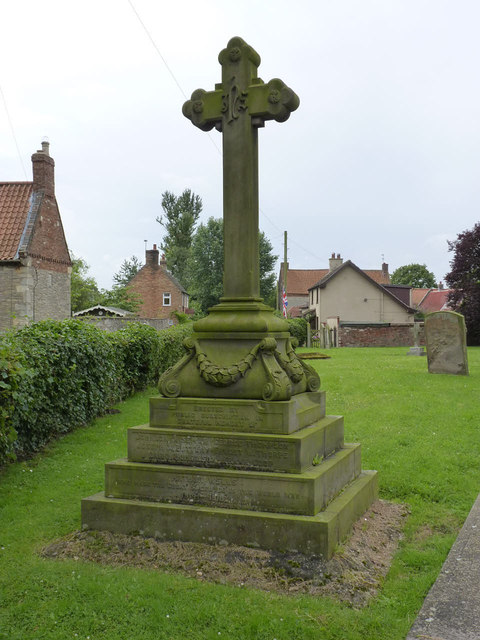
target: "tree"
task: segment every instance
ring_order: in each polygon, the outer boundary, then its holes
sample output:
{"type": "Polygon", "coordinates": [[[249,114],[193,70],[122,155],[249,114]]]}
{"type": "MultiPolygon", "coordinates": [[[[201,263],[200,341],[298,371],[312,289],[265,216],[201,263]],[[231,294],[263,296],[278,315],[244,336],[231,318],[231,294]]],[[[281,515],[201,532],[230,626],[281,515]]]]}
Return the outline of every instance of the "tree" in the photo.
{"type": "Polygon", "coordinates": [[[272,244],[265,235],[264,232],[260,232],[259,237],[259,257],[260,279],[260,295],[263,299],[265,303],[273,307],[276,307],[276,295],[277,291],[276,286],[276,275],[274,271],[276,261],[278,257],[272,254],[273,248],[272,244]]]}
{"type": "Polygon", "coordinates": [[[118,272],[113,275],[114,286],[127,286],[131,279],[133,278],[143,265],[139,258],[134,255],[129,259],[125,259],[122,263],[120,268],[118,272]]]}
{"type": "MultiPolygon", "coordinates": [[[[190,259],[188,265],[189,292],[192,298],[197,301],[202,311],[206,312],[208,308],[218,303],[220,298],[223,294],[223,270],[224,266],[223,245],[223,220],[210,217],[206,223],[199,226],[193,238],[190,259]]],[[[275,303],[275,275],[272,271],[274,267],[277,257],[272,254],[273,247],[262,231],[259,235],[260,294],[268,304],[275,303]]]]}
{"type": "Polygon", "coordinates": [[[118,285],[114,285],[111,290],[101,290],[101,297],[99,303],[105,306],[115,307],[126,311],[137,312],[142,303],[142,299],[139,294],[134,291],[131,287],[118,285]]]}
{"type": "Polygon", "coordinates": [[[161,245],[162,250],[164,251],[168,270],[176,277],[183,286],[187,289],[187,265],[196,224],[202,209],[202,199],[193,193],[189,189],[185,189],[179,197],[166,190],[162,195],[162,207],[165,215],[155,218],[165,229],[166,234],[161,245]]]}
{"type": "Polygon", "coordinates": [[[223,291],[223,220],[210,217],[206,223],[199,226],[193,238],[188,268],[189,292],[192,298],[198,302],[201,312],[206,312],[208,308],[218,303],[223,291]]]}
{"type": "Polygon", "coordinates": [[[391,284],[405,285],[417,288],[433,288],[436,286],[434,274],[428,270],[425,264],[421,265],[421,264],[415,263],[403,266],[396,269],[391,276],[391,284]]]}
{"type": "Polygon", "coordinates": [[[89,265],[81,258],[77,258],[71,253],[72,266],[71,281],[71,304],[72,312],[76,312],[94,306],[98,304],[101,296],[95,279],[88,275],[89,265]]]}
{"type": "Polygon", "coordinates": [[[469,345],[480,345],[480,223],[476,223],[473,229],[459,233],[455,241],[448,241],[448,250],[454,252],[454,256],[450,264],[451,270],[445,277],[447,285],[454,290],[449,293],[449,306],[464,315],[467,329],[467,341],[469,345]]]}

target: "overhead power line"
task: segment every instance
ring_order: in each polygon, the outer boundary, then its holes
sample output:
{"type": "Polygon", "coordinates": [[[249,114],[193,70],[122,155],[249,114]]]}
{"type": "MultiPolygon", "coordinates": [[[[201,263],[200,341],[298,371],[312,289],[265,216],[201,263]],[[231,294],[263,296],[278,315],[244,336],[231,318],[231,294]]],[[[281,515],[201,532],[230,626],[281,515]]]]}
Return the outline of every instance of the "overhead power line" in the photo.
{"type": "MultiPolygon", "coordinates": [[[[183,97],[188,101],[188,97],[176,77],[156,43],[154,39],[131,0],[127,0],[131,8],[152,45],[178,88],[183,97]]],[[[260,212],[272,226],[279,232],[283,234],[283,230],[260,208],[260,212]]],[[[219,147],[208,131],[207,134],[210,140],[219,154],[221,155],[221,151],[219,147]]],[[[320,260],[320,258],[308,250],[303,247],[297,242],[293,240],[294,243],[307,253],[320,260]]]]}

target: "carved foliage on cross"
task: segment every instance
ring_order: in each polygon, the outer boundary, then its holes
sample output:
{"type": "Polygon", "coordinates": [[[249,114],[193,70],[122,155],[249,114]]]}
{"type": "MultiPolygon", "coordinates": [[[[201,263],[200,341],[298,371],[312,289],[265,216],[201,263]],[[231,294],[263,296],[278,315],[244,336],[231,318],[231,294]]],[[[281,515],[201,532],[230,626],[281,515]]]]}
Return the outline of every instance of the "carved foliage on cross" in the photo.
{"type": "Polygon", "coordinates": [[[222,67],[222,83],[216,84],[214,92],[198,89],[192,93],[191,99],[183,104],[183,113],[196,126],[206,132],[214,127],[221,131],[226,124],[231,126],[243,115],[249,115],[252,120],[252,126],[263,126],[266,120],[274,120],[282,122],[288,119],[291,112],[299,107],[299,97],[281,80],[276,77],[266,84],[257,76],[257,69],[260,64],[260,55],[239,37],[234,37],[229,42],[226,48],[219,53],[219,61],[222,67]]]}

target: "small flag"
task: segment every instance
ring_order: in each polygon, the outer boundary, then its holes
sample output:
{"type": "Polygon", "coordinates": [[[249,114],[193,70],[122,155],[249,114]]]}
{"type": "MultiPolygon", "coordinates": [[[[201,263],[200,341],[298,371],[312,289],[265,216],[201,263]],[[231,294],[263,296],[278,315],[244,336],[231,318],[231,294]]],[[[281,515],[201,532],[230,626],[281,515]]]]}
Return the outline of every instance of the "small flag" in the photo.
{"type": "Polygon", "coordinates": [[[283,315],[286,319],[287,318],[287,314],[288,302],[286,292],[284,288],[283,287],[282,299],[283,315]]]}

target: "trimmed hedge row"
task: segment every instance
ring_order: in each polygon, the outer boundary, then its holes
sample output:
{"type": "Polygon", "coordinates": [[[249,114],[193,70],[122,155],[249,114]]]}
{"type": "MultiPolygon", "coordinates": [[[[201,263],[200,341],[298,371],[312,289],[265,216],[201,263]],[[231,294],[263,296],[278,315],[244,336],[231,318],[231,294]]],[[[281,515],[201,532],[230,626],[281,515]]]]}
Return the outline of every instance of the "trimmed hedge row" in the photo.
{"type": "Polygon", "coordinates": [[[180,351],[181,342],[186,331],[183,327],[173,327],[160,334],[150,326],[138,323],[130,323],[117,332],[108,333],[80,320],[42,321],[0,337],[0,466],[18,455],[27,456],[37,451],[52,438],[89,422],[95,417],[104,413],[115,403],[133,393],[156,383],[160,374],[170,363],[172,351],[180,351]],[[172,343],[179,346],[172,350],[172,343]]]}
{"type": "MultiPolygon", "coordinates": [[[[147,325],[136,323],[129,323],[119,331],[108,333],[80,320],[38,322],[0,337],[0,466],[17,457],[31,455],[56,436],[88,423],[97,416],[103,414],[115,403],[138,390],[157,383],[160,374],[180,359],[186,353],[181,343],[193,332],[193,323],[181,324],[160,332],[147,325]]],[[[289,320],[290,332],[303,344],[306,338],[306,321],[299,319],[289,320]]]]}

